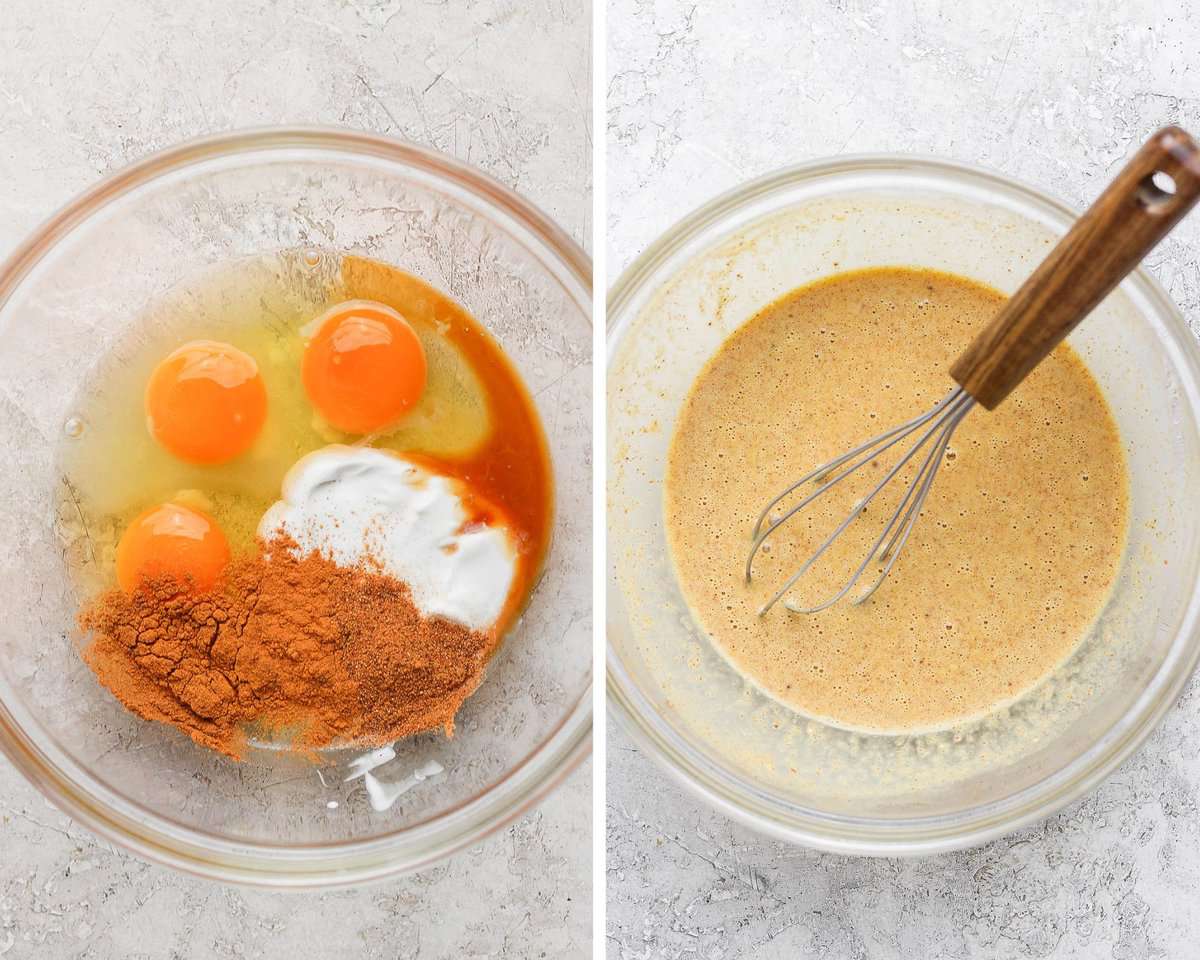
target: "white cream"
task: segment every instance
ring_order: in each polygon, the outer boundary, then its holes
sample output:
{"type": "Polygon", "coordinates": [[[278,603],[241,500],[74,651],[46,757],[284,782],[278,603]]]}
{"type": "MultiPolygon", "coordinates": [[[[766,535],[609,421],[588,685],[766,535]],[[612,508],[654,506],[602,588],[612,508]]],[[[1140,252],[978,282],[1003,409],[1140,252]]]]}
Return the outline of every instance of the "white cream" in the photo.
{"type": "Polygon", "coordinates": [[[365,776],[378,767],[388,763],[396,757],[394,745],[388,744],[352,759],[349,764],[347,774],[344,778],[345,783],[365,776]]]}
{"type": "Polygon", "coordinates": [[[435,761],[429,761],[411,772],[409,776],[399,781],[382,781],[370,773],[364,774],[364,782],[370,804],[378,812],[383,812],[389,809],[402,795],[421,783],[444,772],[444,768],[435,761]]]}
{"type": "Polygon", "coordinates": [[[398,781],[384,781],[375,776],[373,771],[379,767],[390,763],[396,756],[394,745],[388,744],[350,760],[344,782],[362,778],[372,808],[380,813],[390,809],[401,796],[425,780],[445,772],[440,763],[432,759],[414,769],[408,776],[398,781]]]}
{"type": "Polygon", "coordinates": [[[333,445],[306,455],[293,466],[282,483],[282,498],[263,515],[258,532],[265,539],[284,532],[296,542],[299,554],[317,551],[341,566],[355,566],[367,560],[409,586],[415,606],[426,616],[440,615],[474,629],[488,629],[498,620],[513,583],[517,558],[510,531],[501,526],[472,525],[456,489],[457,481],[433,473],[396,455],[370,448],[333,445]]]}

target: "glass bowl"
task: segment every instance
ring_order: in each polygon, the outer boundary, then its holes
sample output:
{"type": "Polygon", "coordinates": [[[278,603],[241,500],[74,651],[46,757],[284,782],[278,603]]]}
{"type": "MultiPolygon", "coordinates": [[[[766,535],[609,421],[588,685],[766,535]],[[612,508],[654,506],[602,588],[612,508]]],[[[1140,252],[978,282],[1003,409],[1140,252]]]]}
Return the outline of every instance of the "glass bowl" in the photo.
{"type": "Polygon", "coordinates": [[[973,724],[911,737],[854,733],[802,716],[770,698],[736,672],[696,626],[675,581],[664,540],[661,478],[677,412],[697,373],[723,340],[756,311],[788,291],[829,273],[870,266],[912,265],[959,273],[1012,293],[1074,219],[1070,209],[1027,186],[959,164],[872,155],[806,164],[764,177],[719,198],[672,228],[623,274],[609,296],[607,469],[608,485],[607,687],[610,706],[637,741],[683,783],[720,810],[767,834],[830,852],[865,855],[929,854],[979,844],[1051,813],[1095,785],[1143,741],[1182,691],[1199,655],[1200,516],[1193,503],[1200,476],[1200,353],[1184,321],[1156,283],[1139,269],[1070,337],[1108,395],[1131,468],[1130,533],[1117,584],[1096,625],[1061,669],[1012,706],[973,724]]]}
{"type": "Polygon", "coordinates": [[[7,591],[0,631],[0,748],[55,805],[98,834],[148,859],[221,880],[294,887],[353,883],[418,868],[484,837],[530,808],[588,754],[591,728],[590,261],[565,233],[512,191],[470,167],[422,148],[366,134],[328,130],[261,130],[198,140],[153,156],[107,178],[47,221],[0,269],[0,380],[0,437],[10,454],[0,485],[5,541],[0,560],[7,591]],[[431,733],[397,743],[397,759],[375,773],[395,782],[436,760],[445,772],[418,784],[386,813],[372,810],[359,780],[343,781],[343,769],[315,766],[284,751],[257,750],[242,764],[212,754],[170,728],[137,720],[102,689],[78,655],[74,621],[77,603],[56,527],[56,452],[70,428],[78,385],[152,302],[181,292],[221,265],[282,250],[354,252],[400,267],[453,296],[496,336],[526,381],[546,427],[556,483],[556,520],[545,572],[525,613],[491,663],[483,685],[461,710],[454,739],[431,733]]]}

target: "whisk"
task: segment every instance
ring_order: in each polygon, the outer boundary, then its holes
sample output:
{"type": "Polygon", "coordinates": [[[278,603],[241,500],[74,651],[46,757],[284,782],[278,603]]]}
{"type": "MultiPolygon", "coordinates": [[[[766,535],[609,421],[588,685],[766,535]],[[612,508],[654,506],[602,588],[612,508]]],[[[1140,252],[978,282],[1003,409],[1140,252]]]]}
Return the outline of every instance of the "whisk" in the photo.
{"type": "Polygon", "coordinates": [[[1153,135],[951,366],[950,375],[957,385],[929,410],[861,443],[803,476],[764,506],[752,531],[753,542],[745,567],[746,582],[751,582],[754,559],[769,537],[816,499],[894,447],[916,436],[907,450],[759,611],[763,616],[799,582],[846,529],[911,462],[917,471],[869,552],[840,589],[825,601],[807,607],[788,597],[783,604],[794,613],[816,613],[838,603],[854,589],[874,560],[881,567],[871,583],[851,601],[859,605],[877,591],[894,567],[923,510],[955,429],[977,404],[992,411],[1150,251],[1200,199],[1200,152],[1192,138],[1179,127],[1166,127],[1153,135]],[[776,506],[812,482],[817,487],[778,516],[772,516],[776,506]]]}

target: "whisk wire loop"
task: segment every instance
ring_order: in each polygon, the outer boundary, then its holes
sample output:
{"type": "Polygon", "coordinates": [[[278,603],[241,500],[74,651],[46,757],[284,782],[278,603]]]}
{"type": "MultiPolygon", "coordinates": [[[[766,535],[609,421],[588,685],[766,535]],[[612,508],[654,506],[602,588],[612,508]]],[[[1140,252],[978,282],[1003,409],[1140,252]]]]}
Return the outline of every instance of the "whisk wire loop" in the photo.
{"type": "Polygon", "coordinates": [[[751,560],[764,539],[815,497],[878,456],[935,416],[950,397],[948,397],[923,414],[865,441],[844,454],[815,468],[783,491],[767,504],[757,518],[752,534],[755,544],[751,554],[751,560]],[[796,490],[812,480],[821,481],[839,467],[852,459],[891,438],[895,438],[865,459],[847,470],[824,486],[772,524],[765,534],[761,534],[762,524],[775,506],[796,490]]]}
{"type": "Polygon", "coordinates": [[[953,414],[949,414],[915,478],[908,488],[904,497],[865,559],[845,586],[830,600],[812,607],[804,607],[789,599],[782,601],[791,612],[816,613],[841,600],[856,584],[873,558],[885,565],[869,588],[851,601],[852,605],[861,605],[884,583],[898,559],[918,519],[943,460],[951,438],[958,424],[975,403],[968,398],[953,414]],[[886,546],[880,549],[880,544],[891,533],[886,546]]]}
{"type": "Polygon", "coordinates": [[[873,559],[886,563],[878,578],[854,603],[861,603],[876,591],[889,574],[904,546],[926,500],[955,428],[976,401],[958,386],[927,412],[862,443],[846,453],[811,471],[770,502],[760,515],[753,531],[754,540],[747,560],[745,572],[747,582],[751,581],[753,560],[766,540],[788,520],[835,485],[925,426],[930,424],[906,453],[853,509],[807,560],[760,609],[759,616],[764,615],[804,576],[845,530],[912,459],[934,439],[912,482],[870,551],[849,579],[835,595],[815,606],[803,606],[789,599],[784,605],[794,612],[815,613],[835,604],[854,588],[873,559]],[[778,503],[807,482],[824,480],[832,472],[863,454],[862,459],[819,487],[763,530],[762,523],[778,503]]]}

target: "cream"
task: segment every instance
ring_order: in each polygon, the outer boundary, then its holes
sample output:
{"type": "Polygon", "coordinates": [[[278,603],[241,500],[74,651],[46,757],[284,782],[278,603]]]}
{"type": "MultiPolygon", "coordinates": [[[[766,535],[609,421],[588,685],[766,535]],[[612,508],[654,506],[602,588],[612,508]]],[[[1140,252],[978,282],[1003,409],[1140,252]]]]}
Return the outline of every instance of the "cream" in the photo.
{"type": "Polygon", "coordinates": [[[266,540],[283,533],[295,540],[297,553],[319,552],[339,565],[348,567],[368,563],[409,585],[414,603],[425,616],[441,616],[477,630],[492,628],[500,616],[512,586],[516,568],[516,552],[510,532],[503,526],[474,523],[464,507],[459,481],[432,472],[401,457],[370,448],[333,445],[306,455],[293,466],[282,483],[282,498],[264,514],[257,532],[266,540]]]}
{"type": "Polygon", "coordinates": [[[391,808],[401,796],[426,780],[439,775],[445,771],[441,764],[433,759],[416,768],[406,777],[398,781],[387,781],[379,779],[372,771],[391,762],[396,756],[394,746],[389,744],[375,749],[351,760],[343,782],[349,782],[359,778],[363,779],[369,802],[375,811],[384,812],[391,808]]]}
{"type": "Polygon", "coordinates": [[[370,773],[364,774],[364,783],[371,806],[376,812],[383,812],[391,808],[401,796],[421,783],[444,772],[444,768],[435,761],[429,761],[411,772],[408,776],[398,781],[382,781],[370,773]]]}

